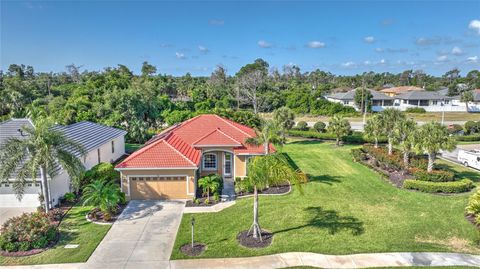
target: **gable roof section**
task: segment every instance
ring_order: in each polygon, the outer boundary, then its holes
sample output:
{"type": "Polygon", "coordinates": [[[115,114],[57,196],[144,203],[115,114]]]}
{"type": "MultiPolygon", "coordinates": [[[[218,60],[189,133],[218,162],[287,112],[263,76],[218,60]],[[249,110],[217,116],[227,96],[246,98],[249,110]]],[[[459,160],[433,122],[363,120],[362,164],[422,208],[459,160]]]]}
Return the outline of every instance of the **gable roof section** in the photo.
{"type": "Polygon", "coordinates": [[[406,92],[395,97],[396,99],[407,100],[444,100],[442,99],[450,100],[455,99],[455,97],[451,97],[445,96],[437,92],[433,91],[409,91],[411,92],[406,92]]]}
{"type": "MultiPolygon", "coordinates": [[[[127,158],[115,168],[121,169],[130,168],[170,168],[189,167],[192,165],[199,166],[201,158],[201,147],[232,147],[235,154],[255,155],[264,154],[263,146],[255,146],[247,145],[243,142],[248,138],[256,135],[254,130],[246,126],[213,114],[203,114],[168,128],[148,141],[144,147],[127,158]],[[162,150],[166,151],[164,155],[174,158],[179,159],[179,156],[171,153],[172,148],[180,154],[183,158],[188,160],[187,164],[182,160],[166,160],[153,155],[158,154],[163,155],[162,150]],[[152,156],[149,152],[155,152],[152,156]],[[184,165],[190,164],[190,166],[184,165]]],[[[274,147],[270,144],[270,151],[275,151],[274,147]]]]}
{"type": "Polygon", "coordinates": [[[238,147],[242,146],[242,144],[236,140],[226,134],[219,129],[215,129],[215,130],[209,133],[193,143],[194,146],[199,147],[206,147],[223,146],[238,147]]]}

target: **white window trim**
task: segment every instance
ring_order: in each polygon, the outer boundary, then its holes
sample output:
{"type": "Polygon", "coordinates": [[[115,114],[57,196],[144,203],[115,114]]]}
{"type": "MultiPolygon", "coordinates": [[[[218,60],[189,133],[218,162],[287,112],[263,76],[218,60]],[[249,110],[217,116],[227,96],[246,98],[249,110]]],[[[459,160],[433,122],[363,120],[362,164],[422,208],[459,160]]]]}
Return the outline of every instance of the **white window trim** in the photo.
{"type": "Polygon", "coordinates": [[[218,170],[218,155],[215,153],[204,153],[202,159],[202,170],[207,171],[214,171],[218,170]],[[205,165],[205,156],[207,155],[211,155],[215,156],[215,166],[214,168],[210,167],[206,168],[205,165]]]}

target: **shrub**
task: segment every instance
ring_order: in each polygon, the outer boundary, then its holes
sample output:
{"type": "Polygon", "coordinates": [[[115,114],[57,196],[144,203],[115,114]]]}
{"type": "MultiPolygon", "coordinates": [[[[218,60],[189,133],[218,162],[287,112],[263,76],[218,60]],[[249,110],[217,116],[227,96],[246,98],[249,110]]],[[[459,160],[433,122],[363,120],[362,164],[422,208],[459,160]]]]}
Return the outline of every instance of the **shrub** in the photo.
{"type": "Polygon", "coordinates": [[[448,132],[451,134],[457,134],[463,131],[463,129],[462,125],[458,124],[453,124],[448,126],[448,132]]]}
{"type": "MultiPolygon", "coordinates": [[[[296,137],[311,138],[319,139],[324,140],[330,140],[334,141],[336,138],[334,134],[330,133],[320,133],[316,131],[309,131],[293,130],[289,130],[288,135],[296,137]]],[[[350,134],[343,137],[342,140],[347,143],[361,144],[365,143],[369,143],[373,142],[373,139],[366,139],[361,132],[354,132],[350,134]]],[[[387,141],[385,137],[380,137],[379,142],[383,143],[387,141]]]]}
{"type": "Polygon", "coordinates": [[[57,208],[54,208],[48,212],[48,217],[53,221],[61,221],[61,220],[63,217],[63,211],[57,208]]]}
{"type": "Polygon", "coordinates": [[[480,121],[474,122],[476,121],[467,121],[464,126],[465,132],[467,134],[471,134],[480,133],[480,121]]]}
{"type": "Polygon", "coordinates": [[[51,242],[54,240],[57,232],[57,228],[51,220],[48,215],[42,212],[37,212],[33,213],[25,213],[20,216],[11,218],[4,223],[1,230],[0,243],[0,249],[8,252],[12,252],[20,250],[23,251],[29,250],[33,248],[44,248],[51,242]]]}
{"type": "Polygon", "coordinates": [[[304,121],[299,121],[296,126],[297,129],[303,131],[308,131],[309,129],[308,124],[304,121]]]}
{"type": "Polygon", "coordinates": [[[65,193],[63,197],[66,202],[72,203],[74,202],[76,197],[74,193],[70,192],[66,193],[65,193]]]}
{"type": "Polygon", "coordinates": [[[468,205],[467,206],[465,210],[465,213],[468,215],[474,216],[476,218],[474,219],[476,224],[480,224],[480,190],[477,190],[469,199],[468,205]]]}
{"type": "Polygon", "coordinates": [[[326,124],[320,121],[318,122],[316,122],[313,127],[313,129],[320,133],[323,133],[325,131],[326,125],[326,124]]]}
{"type": "Polygon", "coordinates": [[[96,180],[99,180],[107,182],[112,182],[118,180],[119,180],[120,177],[118,172],[114,170],[114,168],[113,164],[107,163],[99,163],[93,167],[89,170],[85,172],[81,180],[81,186],[84,187],[88,185],[96,180]]]}
{"type": "Polygon", "coordinates": [[[99,180],[95,180],[84,188],[84,192],[82,197],[83,201],[83,205],[90,205],[100,209],[104,213],[111,213],[115,212],[118,206],[122,201],[122,197],[120,187],[114,184],[116,183],[99,180]]]}
{"type": "Polygon", "coordinates": [[[459,136],[455,136],[456,140],[459,141],[471,142],[474,141],[480,141],[480,134],[476,134],[478,135],[469,135],[459,136]]]}
{"type": "Polygon", "coordinates": [[[458,181],[444,182],[438,182],[415,180],[405,180],[403,186],[404,188],[418,190],[423,192],[432,193],[457,193],[466,192],[472,189],[474,185],[472,181],[467,179],[463,179],[458,181]]]}
{"type": "Polygon", "coordinates": [[[247,178],[242,179],[238,177],[235,180],[235,192],[238,193],[252,193],[254,188],[253,186],[247,178]]]}
{"type": "Polygon", "coordinates": [[[203,194],[208,196],[207,197],[209,198],[210,194],[215,195],[215,194],[219,195],[220,192],[223,187],[223,178],[216,174],[210,174],[210,175],[203,177],[198,180],[198,186],[202,188],[203,192],[203,194]]]}
{"type": "Polygon", "coordinates": [[[364,151],[360,148],[353,148],[355,149],[351,149],[351,153],[354,161],[357,162],[366,160],[366,156],[364,151]]]}
{"type": "Polygon", "coordinates": [[[435,170],[431,172],[430,173],[424,170],[419,169],[415,169],[413,172],[415,179],[424,181],[439,182],[444,182],[453,181],[455,176],[453,172],[442,170],[435,170]]]}
{"type": "Polygon", "coordinates": [[[426,113],[426,110],[424,108],[418,107],[411,107],[407,108],[405,112],[408,113],[426,113]]]}

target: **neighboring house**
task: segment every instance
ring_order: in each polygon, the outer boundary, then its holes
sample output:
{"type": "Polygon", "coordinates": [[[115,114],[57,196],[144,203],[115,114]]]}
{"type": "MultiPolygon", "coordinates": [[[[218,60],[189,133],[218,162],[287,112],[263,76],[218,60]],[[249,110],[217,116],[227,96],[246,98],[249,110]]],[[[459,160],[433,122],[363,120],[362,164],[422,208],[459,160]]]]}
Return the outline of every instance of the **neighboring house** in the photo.
{"type": "MultiPolygon", "coordinates": [[[[197,187],[198,178],[211,174],[217,174],[223,177],[224,181],[232,182],[235,177],[245,177],[247,173],[247,161],[250,156],[265,154],[263,147],[246,145],[245,140],[256,135],[253,129],[216,115],[205,114],[197,116],[182,123],[172,126],[149,140],[144,147],[132,154],[116,166],[116,170],[120,171],[121,175],[122,190],[126,195],[128,199],[184,199],[194,197],[197,187]]],[[[270,145],[271,152],[276,150],[270,145]]]]}
{"type": "MultiPolygon", "coordinates": [[[[386,89],[379,91],[369,90],[372,94],[372,111],[378,112],[390,107],[391,107],[404,111],[409,108],[416,107],[424,108],[428,112],[466,112],[466,107],[465,103],[460,101],[460,96],[456,96],[450,97],[446,95],[447,91],[427,91],[417,87],[403,86],[386,89]]],[[[326,96],[327,100],[334,102],[341,103],[348,106],[351,106],[358,110],[354,102],[355,90],[343,93],[337,93],[332,95],[326,96]]],[[[474,90],[474,102],[469,102],[469,112],[480,112],[480,90],[474,90]]]]}
{"type": "MultiPolygon", "coordinates": [[[[381,111],[387,107],[392,107],[394,104],[394,98],[393,98],[382,93],[371,89],[367,89],[372,95],[372,111],[381,111]]],[[[332,95],[326,96],[326,99],[332,102],[340,103],[344,105],[353,107],[358,110],[360,109],[355,105],[355,100],[354,100],[356,89],[354,89],[347,92],[336,93],[332,95]]]]}
{"type": "Polygon", "coordinates": [[[403,94],[407,92],[414,91],[424,91],[424,89],[419,87],[413,86],[400,86],[398,87],[391,87],[380,90],[380,92],[385,93],[383,94],[387,95],[391,97],[394,97],[398,95],[403,94]]]}
{"type": "MultiPolygon", "coordinates": [[[[90,122],[81,122],[66,126],[57,125],[54,129],[61,131],[66,137],[83,145],[87,153],[81,160],[87,170],[101,162],[112,162],[118,159],[125,154],[124,141],[125,131],[110,127],[90,122]]],[[[12,188],[11,184],[16,178],[11,178],[9,183],[4,183],[0,184],[0,207],[35,207],[40,205],[38,198],[39,193],[41,193],[40,184],[40,178],[32,180],[28,183],[23,196],[21,200],[18,200],[12,188]]],[[[59,199],[67,192],[71,191],[70,179],[67,172],[61,169],[56,176],[52,178],[48,178],[51,200],[53,205],[57,204],[59,199]]],[[[24,138],[25,134],[20,131],[24,125],[33,128],[32,122],[28,119],[12,119],[0,123],[0,144],[3,144],[9,137],[24,138]]]]}

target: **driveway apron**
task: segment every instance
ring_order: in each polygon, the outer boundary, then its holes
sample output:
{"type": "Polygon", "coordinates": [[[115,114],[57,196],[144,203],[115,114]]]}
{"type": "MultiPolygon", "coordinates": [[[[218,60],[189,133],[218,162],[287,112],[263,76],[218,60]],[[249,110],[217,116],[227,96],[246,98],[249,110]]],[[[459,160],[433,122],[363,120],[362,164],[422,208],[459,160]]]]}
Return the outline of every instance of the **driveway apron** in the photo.
{"type": "Polygon", "coordinates": [[[178,228],[180,224],[184,207],[184,202],[174,201],[134,200],[129,203],[119,218],[113,225],[105,237],[88,260],[87,265],[96,268],[117,268],[134,267],[137,265],[141,267],[149,267],[148,265],[157,267],[163,264],[168,266],[168,261],[170,257],[178,228]]]}

